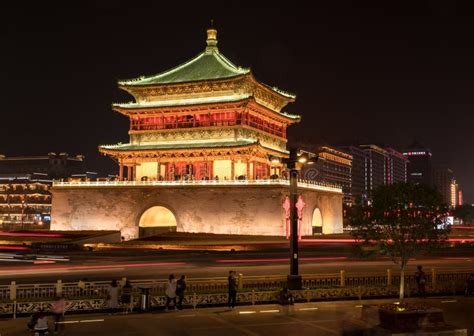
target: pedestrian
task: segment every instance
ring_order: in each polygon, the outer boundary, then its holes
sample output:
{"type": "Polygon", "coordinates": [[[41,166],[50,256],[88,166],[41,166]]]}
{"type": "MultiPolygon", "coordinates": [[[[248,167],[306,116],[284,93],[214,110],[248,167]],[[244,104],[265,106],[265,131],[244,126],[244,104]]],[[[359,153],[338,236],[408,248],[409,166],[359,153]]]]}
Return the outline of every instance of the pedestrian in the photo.
{"type": "Polygon", "coordinates": [[[466,288],[465,295],[468,296],[473,295],[474,293],[474,273],[470,273],[470,274],[466,280],[466,288]]]}
{"type": "Polygon", "coordinates": [[[164,310],[168,312],[171,301],[173,301],[174,309],[177,310],[176,297],[176,293],[177,283],[175,278],[173,274],[170,274],[169,277],[165,293],[167,297],[166,305],[164,310]]]}
{"type": "Polygon", "coordinates": [[[36,321],[34,327],[34,336],[38,336],[47,334],[49,330],[48,322],[48,318],[45,312],[41,309],[38,313],[36,319],[36,321]]]}
{"type": "Polygon", "coordinates": [[[60,330],[64,330],[64,324],[60,323],[64,320],[64,316],[66,309],[66,302],[64,298],[62,296],[58,295],[53,303],[52,307],[52,311],[54,319],[54,334],[58,334],[60,330]]]}
{"type": "Polygon", "coordinates": [[[426,275],[424,271],[423,270],[421,265],[420,265],[416,268],[418,269],[415,275],[415,280],[417,284],[418,290],[418,294],[421,298],[422,297],[426,296],[426,275]]]}
{"type": "Polygon", "coordinates": [[[294,303],[294,298],[292,294],[287,287],[285,287],[278,293],[277,298],[278,303],[282,306],[283,313],[288,316],[290,313],[290,309],[293,307],[294,303]]]}
{"type": "Polygon", "coordinates": [[[178,298],[178,309],[181,310],[183,309],[182,305],[186,288],[186,276],[184,275],[183,274],[177,282],[176,290],[176,294],[178,298]]]}
{"type": "Polygon", "coordinates": [[[79,292],[81,296],[85,294],[86,284],[87,278],[82,278],[78,283],[77,287],[79,288],[79,292]]]}
{"type": "Polygon", "coordinates": [[[109,310],[110,313],[113,313],[117,311],[119,307],[118,296],[118,284],[116,280],[114,278],[111,283],[108,289],[107,300],[107,306],[109,310]]]}
{"type": "Polygon", "coordinates": [[[126,281],[122,289],[121,298],[121,302],[124,308],[124,313],[127,314],[127,313],[132,311],[132,306],[133,302],[132,295],[132,286],[129,280],[126,280],[126,281]]]}
{"type": "Polygon", "coordinates": [[[228,307],[232,309],[236,308],[235,307],[237,291],[237,280],[235,274],[235,272],[231,270],[230,272],[229,270],[228,283],[228,307]]]}

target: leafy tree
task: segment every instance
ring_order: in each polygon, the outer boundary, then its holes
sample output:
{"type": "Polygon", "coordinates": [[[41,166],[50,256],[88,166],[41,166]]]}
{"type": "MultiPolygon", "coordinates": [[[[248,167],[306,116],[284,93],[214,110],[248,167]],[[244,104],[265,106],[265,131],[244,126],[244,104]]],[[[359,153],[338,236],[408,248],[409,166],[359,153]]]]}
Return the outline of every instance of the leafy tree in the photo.
{"type": "Polygon", "coordinates": [[[447,238],[449,231],[445,219],[447,212],[440,195],[434,190],[428,186],[408,183],[396,183],[396,184],[380,186],[372,193],[372,201],[370,205],[357,205],[351,208],[348,215],[350,224],[353,228],[352,235],[360,241],[359,249],[363,252],[383,254],[390,257],[392,261],[400,267],[400,300],[404,300],[404,275],[409,259],[417,254],[424,253],[435,247],[447,238]]]}

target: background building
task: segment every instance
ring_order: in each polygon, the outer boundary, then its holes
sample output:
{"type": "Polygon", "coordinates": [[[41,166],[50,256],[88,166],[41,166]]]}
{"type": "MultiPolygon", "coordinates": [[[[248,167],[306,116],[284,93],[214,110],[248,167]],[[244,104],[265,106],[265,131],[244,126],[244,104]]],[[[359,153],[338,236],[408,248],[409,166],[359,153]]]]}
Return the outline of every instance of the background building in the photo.
{"type": "Polygon", "coordinates": [[[408,172],[407,179],[408,182],[419,183],[423,183],[432,186],[433,184],[432,156],[431,150],[415,142],[407,149],[402,154],[409,160],[407,168],[408,172]]]}
{"type": "Polygon", "coordinates": [[[319,159],[315,165],[306,165],[301,173],[302,178],[308,180],[314,180],[332,185],[336,185],[342,188],[344,195],[343,200],[345,204],[350,205],[353,203],[352,190],[352,155],[331,146],[326,145],[324,146],[319,146],[315,151],[319,159]]]}
{"type": "Polygon", "coordinates": [[[369,145],[360,145],[360,148],[364,150],[367,155],[367,165],[366,174],[367,188],[367,192],[370,197],[370,192],[374,189],[381,185],[386,184],[387,178],[387,168],[386,161],[387,163],[388,153],[384,149],[376,145],[371,144],[369,145]]]}
{"type": "Polygon", "coordinates": [[[0,156],[0,230],[8,231],[40,229],[50,229],[52,197],[50,191],[53,179],[70,180],[89,180],[95,177],[95,173],[85,171],[85,158],[81,155],[71,157],[66,153],[57,154],[51,152],[46,156],[34,156],[10,157],[0,156]]]}
{"type": "Polygon", "coordinates": [[[8,176],[4,175],[0,177],[0,230],[6,231],[19,230],[44,229],[49,229],[51,217],[51,195],[49,191],[52,181],[48,179],[46,174],[37,173],[35,174],[22,174],[8,176]]]}
{"type": "Polygon", "coordinates": [[[433,175],[434,177],[434,185],[442,197],[444,202],[449,206],[453,208],[459,205],[459,192],[458,185],[455,179],[454,173],[451,169],[447,168],[436,168],[433,175]]]}
{"type": "Polygon", "coordinates": [[[399,182],[407,182],[407,167],[408,161],[402,153],[397,151],[392,148],[384,148],[387,154],[386,161],[386,184],[391,184],[399,182]]]}
{"type": "Polygon", "coordinates": [[[68,177],[74,174],[81,174],[85,173],[85,157],[81,155],[74,156],[70,156],[66,153],[62,153],[58,154],[51,152],[46,156],[33,156],[7,157],[0,154],[0,174],[27,174],[38,173],[45,174],[52,179],[59,179],[68,177]]]}

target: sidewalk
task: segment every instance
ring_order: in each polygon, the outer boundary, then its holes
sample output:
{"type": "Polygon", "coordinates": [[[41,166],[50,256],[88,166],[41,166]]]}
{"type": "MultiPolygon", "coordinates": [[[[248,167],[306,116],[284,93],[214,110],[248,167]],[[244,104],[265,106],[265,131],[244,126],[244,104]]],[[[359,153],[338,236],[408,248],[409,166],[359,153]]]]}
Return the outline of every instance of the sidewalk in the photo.
{"type": "MultiPolygon", "coordinates": [[[[83,335],[93,336],[98,335],[130,336],[147,335],[194,335],[198,336],[269,335],[273,336],[294,335],[300,336],[311,335],[340,335],[345,331],[360,329],[366,327],[360,319],[362,304],[371,303],[392,302],[396,300],[371,300],[369,301],[343,301],[308,303],[295,304],[293,313],[288,316],[282,313],[282,306],[274,305],[240,306],[233,310],[229,310],[225,308],[212,308],[190,309],[179,311],[145,313],[141,314],[114,315],[98,314],[66,315],[66,321],[64,335],[70,336],[83,335]]],[[[474,327],[474,298],[454,297],[445,298],[425,299],[424,301],[444,309],[446,321],[459,327],[469,328],[468,335],[473,333],[474,327]]],[[[0,336],[14,336],[29,335],[26,329],[27,317],[18,319],[0,320],[0,336]]]]}

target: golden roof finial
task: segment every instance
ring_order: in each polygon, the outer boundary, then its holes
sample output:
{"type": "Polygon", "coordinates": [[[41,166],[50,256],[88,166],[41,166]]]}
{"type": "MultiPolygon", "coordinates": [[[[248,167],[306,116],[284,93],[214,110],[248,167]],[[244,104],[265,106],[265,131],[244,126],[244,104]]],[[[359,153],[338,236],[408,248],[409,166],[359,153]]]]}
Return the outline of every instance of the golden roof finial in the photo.
{"type": "Polygon", "coordinates": [[[206,40],[208,48],[217,49],[217,31],[213,26],[214,21],[215,20],[211,19],[211,25],[209,29],[207,31],[207,40],[206,40]]]}

